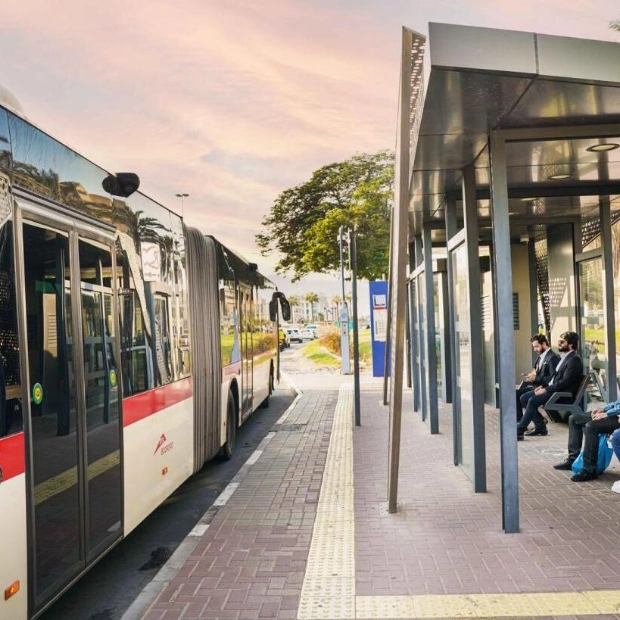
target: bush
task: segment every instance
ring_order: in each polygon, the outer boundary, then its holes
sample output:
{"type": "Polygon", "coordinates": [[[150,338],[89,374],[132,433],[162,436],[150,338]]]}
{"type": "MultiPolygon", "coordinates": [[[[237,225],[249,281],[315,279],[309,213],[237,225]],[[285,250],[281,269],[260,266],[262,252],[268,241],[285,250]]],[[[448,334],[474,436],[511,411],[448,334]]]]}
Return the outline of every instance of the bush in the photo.
{"type": "Polygon", "coordinates": [[[319,338],[318,341],[328,350],[335,354],[340,355],[341,353],[341,335],[339,330],[331,330],[319,338]]]}

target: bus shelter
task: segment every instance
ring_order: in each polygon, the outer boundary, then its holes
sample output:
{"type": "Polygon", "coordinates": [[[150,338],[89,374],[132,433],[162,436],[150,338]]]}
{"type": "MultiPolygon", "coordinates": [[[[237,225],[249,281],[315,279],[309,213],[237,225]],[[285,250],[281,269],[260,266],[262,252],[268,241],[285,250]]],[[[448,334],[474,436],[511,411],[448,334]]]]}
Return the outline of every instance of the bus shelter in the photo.
{"type": "Polygon", "coordinates": [[[519,509],[515,385],[522,372],[532,368],[531,334],[545,332],[554,346],[563,331],[579,332],[584,371],[593,375],[601,402],[618,398],[617,323],[620,328],[620,44],[530,33],[432,23],[428,38],[404,28],[403,36],[394,209],[389,282],[391,363],[388,497],[390,512],[396,510],[403,372],[407,367],[414,390],[414,408],[428,424],[430,434],[439,432],[438,400],[453,403],[454,464],[462,467],[476,493],[486,491],[484,408],[489,405],[500,409],[502,524],[507,533],[519,531],[519,509]]]}

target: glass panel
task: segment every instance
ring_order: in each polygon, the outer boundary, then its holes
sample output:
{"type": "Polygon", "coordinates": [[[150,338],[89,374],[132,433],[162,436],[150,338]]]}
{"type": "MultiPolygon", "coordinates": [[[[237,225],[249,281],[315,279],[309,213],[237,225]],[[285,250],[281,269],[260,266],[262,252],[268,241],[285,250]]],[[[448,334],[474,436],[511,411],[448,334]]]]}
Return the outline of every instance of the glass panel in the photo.
{"type": "Polygon", "coordinates": [[[0,168],[7,170],[11,170],[11,154],[10,137],[8,127],[8,121],[7,112],[4,110],[0,110],[0,168]]]}
{"type": "Polygon", "coordinates": [[[590,389],[588,393],[590,400],[607,401],[607,362],[605,338],[602,259],[601,257],[579,263],[580,285],[580,305],[582,345],[581,353],[584,363],[592,373],[595,384],[594,389],[590,389]]]}
{"type": "Polygon", "coordinates": [[[418,342],[419,349],[418,349],[420,364],[420,373],[421,381],[420,385],[421,397],[421,416],[422,420],[426,420],[429,409],[429,396],[427,344],[426,300],[425,277],[424,272],[416,278],[416,286],[418,302],[418,318],[420,338],[418,342]]]}
{"type": "Polygon", "coordinates": [[[0,230],[0,438],[23,430],[22,397],[18,334],[15,287],[13,276],[14,272],[13,253],[13,224],[9,220],[0,230]]]}
{"type": "Polygon", "coordinates": [[[97,548],[108,538],[120,535],[121,511],[120,426],[119,416],[118,377],[112,290],[101,284],[111,282],[112,267],[111,252],[79,241],[80,257],[81,298],[85,384],[85,413],[87,436],[88,495],[87,529],[89,557],[96,555],[97,548]]]}
{"type": "Polygon", "coordinates": [[[469,321],[469,288],[467,264],[467,252],[465,243],[452,252],[452,262],[454,278],[456,364],[458,401],[457,414],[457,434],[459,461],[469,477],[473,479],[473,411],[471,377],[471,361],[469,321]]]}
{"type": "Polygon", "coordinates": [[[235,305],[235,291],[234,280],[220,280],[219,288],[220,304],[220,340],[222,365],[226,366],[239,363],[241,359],[240,330],[237,311],[235,305]]]}
{"type": "Polygon", "coordinates": [[[438,398],[445,398],[444,389],[442,382],[442,366],[443,362],[441,345],[445,327],[443,323],[443,313],[441,312],[442,304],[440,304],[440,286],[441,282],[439,274],[433,274],[434,303],[435,325],[436,366],[437,384],[437,394],[438,398]]]}
{"type": "Polygon", "coordinates": [[[154,312],[156,367],[157,368],[156,379],[157,385],[164,385],[170,383],[173,377],[171,362],[170,335],[168,311],[168,301],[166,297],[158,295],[154,297],[154,312]]]}
{"type": "Polygon", "coordinates": [[[73,571],[82,557],[80,541],[80,513],[77,469],[78,455],[76,427],[75,380],[73,361],[68,260],[68,238],[63,234],[25,224],[23,228],[27,321],[27,341],[30,377],[32,435],[36,557],[35,564],[37,598],[56,583],[64,580],[66,574],[73,571]]]}
{"type": "MultiPolygon", "coordinates": [[[[148,361],[145,328],[144,317],[139,295],[132,276],[131,259],[117,244],[117,271],[120,294],[121,355],[123,387],[125,398],[148,389],[148,361]]],[[[137,266],[133,268],[137,276],[139,276],[139,270],[137,266]]]]}

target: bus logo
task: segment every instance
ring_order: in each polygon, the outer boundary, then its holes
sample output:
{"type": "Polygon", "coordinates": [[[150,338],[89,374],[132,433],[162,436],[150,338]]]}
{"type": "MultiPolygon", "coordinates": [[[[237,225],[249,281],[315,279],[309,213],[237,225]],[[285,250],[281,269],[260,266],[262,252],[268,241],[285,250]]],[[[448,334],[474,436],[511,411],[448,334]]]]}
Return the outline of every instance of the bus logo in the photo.
{"type": "Polygon", "coordinates": [[[163,445],[167,440],[165,434],[162,434],[154,451],[153,455],[155,455],[158,451],[163,445]]]}

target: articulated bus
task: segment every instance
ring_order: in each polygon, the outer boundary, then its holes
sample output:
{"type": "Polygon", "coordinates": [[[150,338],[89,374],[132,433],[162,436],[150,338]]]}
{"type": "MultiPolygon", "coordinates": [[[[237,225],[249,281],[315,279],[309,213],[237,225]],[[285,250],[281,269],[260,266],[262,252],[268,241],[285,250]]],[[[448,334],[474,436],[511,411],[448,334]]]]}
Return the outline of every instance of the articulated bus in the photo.
{"type": "Polygon", "coordinates": [[[133,174],[110,174],[29,123],[13,100],[0,103],[0,531],[4,533],[0,563],[0,619],[14,620],[34,618],[135,527],[193,473],[218,453],[231,457],[237,428],[258,406],[266,406],[278,375],[278,315],[288,318],[290,309],[285,297],[255,267],[211,237],[184,225],[180,217],[136,190],[140,180],[133,174]]]}

